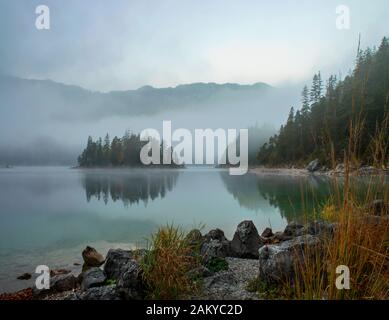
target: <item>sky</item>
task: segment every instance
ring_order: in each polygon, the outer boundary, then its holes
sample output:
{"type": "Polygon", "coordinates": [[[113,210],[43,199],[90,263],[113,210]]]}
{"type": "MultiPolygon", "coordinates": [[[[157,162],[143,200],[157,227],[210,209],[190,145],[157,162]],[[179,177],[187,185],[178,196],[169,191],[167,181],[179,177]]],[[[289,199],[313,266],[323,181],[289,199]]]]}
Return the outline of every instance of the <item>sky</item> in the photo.
{"type": "Polygon", "coordinates": [[[322,1],[215,0],[211,1],[173,0],[118,0],[114,1],[94,0],[38,0],[0,0],[0,73],[26,78],[49,79],[68,84],[75,84],[94,91],[103,91],[136,89],[142,86],[167,87],[185,83],[202,82],[234,82],[244,84],[263,82],[276,86],[280,86],[307,81],[316,71],[321,70],[323,74],[346,74],[352,66],[357,49],[359,33],[362,47],[378,45],[382,37],[389,34],[389,2],[385,0],[359,1],[342,1],[338,0],[322,1]],[[38,30],[35,26],[35,7],[42,3],[50,8],[50,30],[38,30]],[[336,7],[345,4],[350,10],[350,28],[342,31],[336,28],[336,7]]]}

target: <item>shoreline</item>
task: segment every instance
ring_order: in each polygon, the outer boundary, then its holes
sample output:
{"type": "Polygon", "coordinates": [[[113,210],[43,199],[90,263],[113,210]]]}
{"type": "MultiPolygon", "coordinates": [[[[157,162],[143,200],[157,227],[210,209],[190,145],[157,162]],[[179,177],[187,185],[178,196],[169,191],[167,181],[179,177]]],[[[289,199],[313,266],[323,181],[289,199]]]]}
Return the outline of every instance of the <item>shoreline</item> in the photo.
{"type": "MultiPolygon", "coordinates": [[[[305,223],[291,222],[281,231],[273,232],[272,228],[258,229],[251,220],[245,220],[238,224],[232,239],[227,239],[223,230],[216,228],[203,235],[199,229],[193,229],[184,235],[184,240],[190,250],[188,255],[200,260],[185,271],[186,278],[195,286],[188,292],[182,293],[179,299],[215,300],[260,300],[274,297],[271,288],[278,288],[289,279],[293,279],[294,272],[298,271],[296,262],[300,260],[307,246],[319,253],[323,250],[322,244],[334,240],[334,233],[339,227],[338,222],[330,222],[319,218],[305,221],[305,223]]],[[[33,287],[28,287],[19,291],[0,294],[0,300],[149,300],[149,287],[145,279],[143,266],[149,254],[153,252],[149,249],[137,249],[133,250],[111,249],[104,255],[88,245],[81,253],[84,262],[81,273],[75,274],[66,269],[58,269],[50,270],[50,289],[40,290],[33,287]]],[[[375,200],[372,204],[375,208],[364,217],[365,222],[374,226],[388,221],[387,208],[382,200],[375,200]]],[[[25,274],[21,276],[31,276],[31,274],[25,274]]]]}
{"type": "Polygon", "coordinates": [[[249,167],[249,168],[248,172],[257,175],[268,175],[275,176],[273,175],[280,176],[300,176],[298,177],[305,176],[310,176],[311,174],[308,170],[304,169],[290,168],[281,168],[273,167],[275,168],[259,167],[249,167]]]}
{"type": "MultiPolygon", "coordinates": [[[[311,176],[332,177],[343,177],[347,174],[343,167],[341,169],[339,165],[334,169],[319,169],[311,171],[305,168],[293,168],[271,167],[262,167],[254,166],[249,168],[248,172],[256,175],[263,176],[269,175],[270,176],[282,176],[305,177],[311,176]]],[[[389,169],[381,169],[370,166],[363,166],[357,169],[351,170],[347,173],[351,176],[389,176],[389,169]]]]}
{"type": "MultiPolygon", "coordinates": [[[[188,271],[189,278],[201,279],[202,285],[200,290],[184,294],[181,298],[205,300],[214,299],[255,300],[262,299],[261,295],[248,289],[249,285],[260,272],[260,261],[265,262],[268,258],[261,257],[261,252],[268,246],[273,247],[290,246],[311,241],[312,237],[321,237],[323,233],[332,232],[333,227],[331,223],[313,221],[306,225],[290,222],[283,231],[273,232],[270,228],[258,229],[251,220],[246,220],[239,223],[232,239],[227,239],[223,230],[217,228],[203,234],[197,229],[191,230],[185,237],[192,248],[200,248],[198,254],[202,262],[188,271]],[[227,267],[212,269],[209,264],[212,261],[225,261],[227,267]]],[[[92,247],[87,246],[81,254],[84,261],[83,269],[78,275],[67,269],[51,269],[50,290],[39,290],[33,287],[27,287],[19,291],[0,294],[0,300],[104,300],[135,299],[148,300],[144,294],[145,287],[140,275],[142,273],[140,261],[150,251],[146,249],[125,250],[121,249],[109,249],[105,256],[92,247]],[[135,272],[130,278],[126,272],[135,272]],[[134,295],[135,290],[137,294],[133,296],[128,296],[128,292],[134,295]]],[[[266,275],[274,272],[269,270],[266,275]]]]}

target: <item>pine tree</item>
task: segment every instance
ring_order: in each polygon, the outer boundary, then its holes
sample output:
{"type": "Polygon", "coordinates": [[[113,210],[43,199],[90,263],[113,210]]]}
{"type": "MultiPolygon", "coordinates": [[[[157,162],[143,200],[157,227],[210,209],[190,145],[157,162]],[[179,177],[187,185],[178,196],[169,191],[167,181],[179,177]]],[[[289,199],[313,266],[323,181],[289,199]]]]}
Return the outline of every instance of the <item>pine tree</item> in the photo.
{"type": "Polygon", "coordinates": [[[302,92],[302,101],[301,99],[302,104],[301,113],[303,117],[307,117],[309,113],[310,109],[309,98],[309,94],[308,87],[305,85],[302,92]]]}

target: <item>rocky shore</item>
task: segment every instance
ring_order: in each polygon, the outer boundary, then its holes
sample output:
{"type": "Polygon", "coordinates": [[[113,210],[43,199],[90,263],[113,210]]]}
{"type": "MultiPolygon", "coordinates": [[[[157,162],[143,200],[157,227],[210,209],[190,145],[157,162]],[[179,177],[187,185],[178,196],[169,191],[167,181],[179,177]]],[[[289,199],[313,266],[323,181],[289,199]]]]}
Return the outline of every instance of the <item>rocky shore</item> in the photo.
{"type": "MultiPolygon", "coordinates": [[[[333,233],[334,225],[324,222],[312,222],[306,226],[296,223],[291,223],[281,232],[273,233],[271,229],[267,228],[260,235],[252,221],[243,221],[238,226],[232,240],[228,240],[221,229],[214,229],[204,235],[198,230],[193,230],[187,234],[187,240],[195,247],[199,247],[202,260],[200,266],[190,271],[188,276],[203,280],[201,290],[191,295],[181,297],[187,299],[260,299],[259,294],[247,291],[248,283],[259,275],[268,282],[277,282],[285,276],[290,276],[293,271],[293,251],[297,248],[302,248],[307,245],[317,245],[321,236],[333,233]]],[[[140,260],[147,252],[146,250],[134,250],[110,249],[105,258],[92,247],[86,247],[82,253],[84,263],[82,272],[77,276],[65,270],[51,270],[50,290],[39,290],[35,288],[28,288],[19,292],[1,295],[0,299],[84,300],[105,300],[142,299],[146,298],[146,289],[143,281],[140,260]]]]}
{"type": "MultiPolygon", "coordinates": [[[[199,264],[187,273],[188,278],[201,283],[200,290],[179,297],[183,299],[259,299],[266,298],[257,290],[250,290],[250,285],[254,281],[258,281],[268,287],[274,287],[287,280],[293,279],[296,274],[296,265],[304,260],[304,256],[309,252],[319,253],[325,240],[330,242],[338,225],[323,220],[313,221],[303,224],[295,222],[290,222],[283,231],[274,232],[269,228],[265,228],[260,234],[252,221],[245,220],[241,222],[237,227],[232,240],[227,239],[223,231],[219,229],[214,229],[203,235],[200,230],[194,229],[187,234],[185,240],[190,248],[195,248],[191,254],[196,254],[200,259],[199,264]]],[[[0,299],[17,300],[35,299],[44,300],[120,300],[147,299],[147,286],[144,281],[141,260],[150,252],[144,249],[132,250],[110,249],[105,257],[92,247],[86,247],[82,253],[84,264],[80,275],[75,275],[66,270],[51,270],[50,289],[46,290],[39,290],[35,288],[28,288],[19,292],[0,295],[0,299]]],[[[365,222],[375,224],[389,221],[389,205],[382,200],[376,200],[370,204],[368,209],[369,215],[365,222]]],[[[26,278],[29,274],[23,274],[20,279],[26,278]]]]}
{"type": "Polygon", "coordinates": [[[255,167],[250,168],[250,172],[260,175],[269,175],[304,176],[314,175],[335,176],[340,176],[338,177],[345,176],[347,169],[350,175],[361,176],[384,175],[389,175],[389,168],[377,168],[372,166],[368,166],[352,167],[347,168],[341,163],[337,165],[333,170],[324,165],[322,165],[318,158],[309,163],[303,168],[292,166],[281,168],[255,167]]]}

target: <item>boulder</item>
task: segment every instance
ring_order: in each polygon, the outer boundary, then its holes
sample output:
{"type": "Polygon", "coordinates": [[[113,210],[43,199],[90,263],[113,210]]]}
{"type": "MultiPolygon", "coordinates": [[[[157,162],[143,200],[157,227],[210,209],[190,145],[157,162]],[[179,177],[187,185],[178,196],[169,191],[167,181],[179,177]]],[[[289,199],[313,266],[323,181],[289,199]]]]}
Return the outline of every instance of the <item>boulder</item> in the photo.
{"type": "Polygon", "coordinates": [[[294,237],[286,235],[285,236],[284,232],[276,232],[272,238],[271,237],[272,242],[279,242],[291,240],[294,237]]]}
{"type": "Polygon", "coordinates": [[[253,222],[251,221],[242,221],[238,226],[233,238],[231,242],[231,247],[232,255],[241,258],[250,258],[254,259],[258,258],[258,250],[263,244],[263,243],[253,222]]]}
{"type": "Polygon", "coordinates": [[[228,241],[224,234],[224,232],[220,229],[217,228],[217,229],[210,230],[204,237],[205,239],[205,241],[215,240],[222,241],[228,241]]]}
{"type": "Polygon", "coordinates": [[[83,249],[82,255],[84,262],[85,266],[90,267],[97,267],[101,266],[104,262],[104,258],[95,248],[87,246],[84,250],[83,249]]]}
{"type": "Polygon", "coordinates": [[[116,291],[116,286],[112,285],[107,286],[93,287],[81,293],[76,295],[71,298],[73,300],[121,300],[121,298],[120,294],[116,291]]]}
{"type": "Polygon", "coordinates": [[[306,229],[303,225],[296,222],[290,222],[286,227],[284,231],[284,235],[291,237],[293,237],[300,236],[306,233],[306,229]]]}
{"type": "Polygon", "coordinates": [[[267,227],[263,232],[262,231],[261,237],[265,238],[269,238],[274,236],[273,231],[272,233],[272,229],[267,227]]]}
{"type": "Polygon", "coordinates": [[[332,237],[333,234],[335,230],[335,224],[321,220],[315,220],[317,221],[312,221],[308,224],[307,229],[307,233],[311,235],[321,236],[322,237],[327,236],[332,237]]]}
{"type": "Polygon", "coordinates": [[[305,252],[304,249],[308,247],[313,248],[312,252],[316,252],[318,250],[320,242],[319,238],[311,235],[303,235],[295,238],[291,240],[285,241],[279,244],[265,245],[259,249],[259,278],[266,283],[271,285],[278,284],[282,281],[287,280],[293,280],[295,273],[295,268],[298,262],[302,263],[305,252]]]}
{"type": "Polygon", "coordinates": [[[306,168],[309,172],[314,172],[319,170],[320,168],[320,163],[319,159],[314,159],[316,160],[311,161],[306,168]]]}
{"type": "Polygon", "coordinates": [[[130,260],[126,265],[124,270],[120,276],[117,282],[117,292],[121,294],[125,299],[140,299],[144,298],[145,294],[145,289],[144,291],[145,286],[143,281],[142,276],[141,268],[139,264],[136,260],[130,260]]]}
{"type": "Polygon", "coordinates": [[[104,271],[99,268],[95,267],[92,268],[86,271],[81,274],[79,279],[81,280],[81,289],[85,291],[86,290],[90,288],[100,286],[104,284],[106,280],[107,279],[104,271]]]}
{"type": "Polygon", "coordinates": [[[223,231],[219,229],[215,229],[208,232],[204,237],[204,242],[202,243],[200,252],[202,256],[205,263],[207,263],[211,258],[218,257],[223,258],[229,255],[231,251],[230,248],[230,243],[225,236],[223,231]]]}
{"type": "Polygon", "coordinates": [[[230,247],[229,242],[216,240],[211,240],[207,242],[204,242],[201,248],[201,254],[205,263],[206,263],[211,259],[216,257],[223,258],[229,255],[230,253],[230,247]]]}
{"type": "Polygon", "coordinates": [[[61,274],[63,275],[58,275],[51,278],[50,281],[50,291],[55,292],[60,292],[72,290],[77,287],[77,278],[72,274],[61,274]]]}
{"type": "Polygon", "coordinates": [[[133,252],[129,250],[115,249],[110,249],[107,254],[106,261],[104,266],[104,270],[108,279],[118,280],[123,273],[123,272],[127,270],[127,265],[133,258],[133,252]]]}

